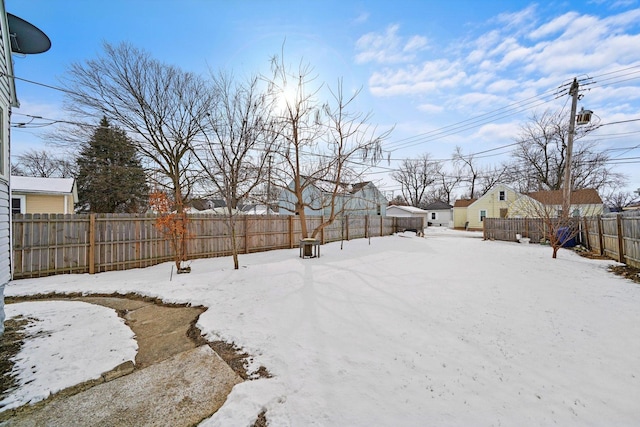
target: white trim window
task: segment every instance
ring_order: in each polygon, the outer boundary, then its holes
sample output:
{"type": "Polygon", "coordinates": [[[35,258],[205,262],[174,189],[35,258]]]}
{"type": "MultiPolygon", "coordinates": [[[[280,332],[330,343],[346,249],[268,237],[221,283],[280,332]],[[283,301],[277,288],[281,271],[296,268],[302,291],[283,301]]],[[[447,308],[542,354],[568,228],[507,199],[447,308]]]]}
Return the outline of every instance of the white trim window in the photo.
{"type": "Polygon", "coordinates": [[[479,211],[479,218],[480,222],[483,222],[487,215],[487,211],[483,209],[479,211]]]}
{"type": "Polygon", "coordinates": [[[26,196],[22,195],[16,195],[11,197],[11,210],[12,214],[24,214],[26,211],[26,196]]]}
{"type": "Polygon", "coordinates": [[[436,220],[437,218],[437,214],[436,212],[432,212],[431,215],[431,220],[436,220]]]}
{"type": "Polygon", "coordinates": [[[499,191],[499,200],[501,201],[505,201],[507,200],[507,196],[506,191],[499,191]]]}

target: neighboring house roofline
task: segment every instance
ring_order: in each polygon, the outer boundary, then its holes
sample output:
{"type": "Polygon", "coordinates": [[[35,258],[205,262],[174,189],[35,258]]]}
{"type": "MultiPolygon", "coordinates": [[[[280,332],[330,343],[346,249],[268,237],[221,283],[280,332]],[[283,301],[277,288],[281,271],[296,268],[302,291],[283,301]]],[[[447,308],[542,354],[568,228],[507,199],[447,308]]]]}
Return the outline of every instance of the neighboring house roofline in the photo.
{"type": "MultiPolygon", "coordinates": [[[[603,202],[596,189],[580,189],[571,191],[571,205],[602,204],[603,202]]],[[[547,191],[540,191],[524,194],[539,202],[546,205],[563,205],[563,190],[549,190],[547,191]]]]}
{"type": "Polygon", "coordinates": [[[441,201],[437,201],[429,204],[423,209],[428,210],[447,210],[452,209],[452,206],[445,202],[441,201]]]}
{"type": "Polygon", "coordinates": [[[389,205],[388,207],[387,205],[387,210],[394,208],[397,208],[404,211],[412,213],[422,213],[426,214],[428,212],[427,211],[416,207],[410,206],[393,205],[389,205]]]}
{"type": "Polygon", "coordinates": [[[473,198],[471,199],[459,199],[454,202],[454,208],[465,208],[469,206],[479,199],[473,198]]]}

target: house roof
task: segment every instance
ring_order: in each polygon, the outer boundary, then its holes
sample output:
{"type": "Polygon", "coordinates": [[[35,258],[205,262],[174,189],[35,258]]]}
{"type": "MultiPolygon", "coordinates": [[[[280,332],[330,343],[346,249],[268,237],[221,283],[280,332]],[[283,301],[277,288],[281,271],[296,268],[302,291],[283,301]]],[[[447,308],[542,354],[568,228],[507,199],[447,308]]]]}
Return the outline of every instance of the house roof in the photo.
{"type": "Polygon", "coordinates": [[[75,180],[72,178],[51,178],[35,177],[11,176],[11,186],[12,192],[49,194],[70,194],[74,193],[75,180]]]}
{"type": "Polygon", "coordinates": [[[367,182],[362,182],[353,184],[352,187],[351,192],[354,193],[360,190],[365,187],[372,182],[370,181],[365,181],[367,182]]]}
{"type": "MultiPolygon", "coordinates": [[[[598,193],[595,189],[579,189],[571,192],[571,205],[597,204],[602,204],[603,202],[598,193]]],[[[540,191],[526,194],[530,197],[545,205],[562,205],[563,201],[563,190],[554,190],[550,191],[540,191]]]]}
{"type": "Polygon", "coordinates": [[[475,198],[471,198],[473,199],[459,199],[454,202],[454,208],[460,207],[463,208],[467,207],[476,201],[478,200],[475,198]]]}
{"type": "Polygon", "coordinates": [[[449,210],[453,207],[452,206],[442,201],[436,201],[432,203],[431,203],[426,206],[425,205],[425,210],[449,210]]]}
{"type": "Polygon", "coordinates": [[[390,209],[395,208],[406,211],[412,213],[416,213],[425,214],[428,212],[424,210],[416,207],[410,206],[391,205],[387,207],[387,211],[390,209]]]}

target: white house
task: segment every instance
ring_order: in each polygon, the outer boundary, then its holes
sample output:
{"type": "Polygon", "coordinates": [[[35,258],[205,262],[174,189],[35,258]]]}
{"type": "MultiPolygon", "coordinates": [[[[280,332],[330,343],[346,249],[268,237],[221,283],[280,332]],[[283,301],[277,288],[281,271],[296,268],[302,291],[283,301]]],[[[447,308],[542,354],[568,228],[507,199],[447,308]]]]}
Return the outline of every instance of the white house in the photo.
{"type": "Polygon", "coordinates": [[[10,169],[10,122],[11,108],[19,106],[16,95],[13,64],[11,56],[12,52],[23,54],[41,53],[49,49],[51,44],[47,36],[38,29],[27,22],[6,12],[4,0],[0,0],[0,334],[4,333],[4,288],[11,277],[11,256],[12,252],[11,233],[11,219],[10,190],[11,186],[10,169]]]}
{"type": "Polygon", "coordinates": [[[427,212],[427,222],[424,223],[434,226],[453,226],[453,207],[445,202],[440,201],[436,201],[425,206],[424,210],[428,211],[427,212]]]}
{"type": "Polygon", "coordinates": [[[10,130],[9,123],[11,108],[18,106],[15,90],[14,80],[9,76],[14,76],[11,53],[10,33],[8,27],[8,20],[4,4],[4,0],[0,0],[0,35],[2,39],[0,45],[0,70],[1,74],[0,81],[0,333],[4,332],[4,288],[11,278],[11,221],[10,198],[10,170],[9,149],[10,141],[9,134],[10,130]]]}

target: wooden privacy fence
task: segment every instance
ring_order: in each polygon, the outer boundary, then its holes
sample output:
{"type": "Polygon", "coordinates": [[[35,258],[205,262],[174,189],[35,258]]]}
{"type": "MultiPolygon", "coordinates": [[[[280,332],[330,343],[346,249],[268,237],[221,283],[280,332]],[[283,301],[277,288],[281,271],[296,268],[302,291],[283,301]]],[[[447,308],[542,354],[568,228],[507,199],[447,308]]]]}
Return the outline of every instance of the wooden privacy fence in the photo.
{"type": "MultiPolygon", "coordinates": [[[[15,214],[12,221],[13,233],[13,279],[68,273],[91,273],[145,267],[173,260],[174,254],[168,239],[154,227],[156,214],[15,214]]],[[[235,230],[239,254],[297,247],[302,236],[299,216],[243,215],[236,217],[235,230]]],[[[317,236],[322,244],[334,241],[390,235],[399,230],[423,228],[423,219],[374,216],[346,216],[337,219],[317,236]]],[[[231,232],[226,219],[218,215],[197,215],[189,215],[187,250],[189,259],[228,256],[232,254],[231,232]]],[[[313,230],[323,221],[323,217],[307,217],[307,230],[313,230]]]]}
{"type": "MultiPolygon", "coordinates": [[[[580,230],[576,237],[578,243],[582,244],[590,250],[601,255],[605,255],[622,263],[635,267],[640,269],[640,212],[631,213],[617,213],[594,217],[575,219],[575,226],[580,230]]],[[[484,222],[484,238],[507,241],[516,241],[516,234],[530,237],[531,242],[539,242],[543,237],[542,228],[543,220],[535,218],[486,218],[484,222]]]]}
{"type": "Polygon", "coordinates": [[[585,233],[587,237],[587,247],[594,252],[604,255],[633,267],[640,268],[640,212],[635,212],[607,214],[602,216],[586,218],[584,220],[585,233]]]}
{"type": "MultiPolygon", "coordinates": [[[[489,239],[507,241],[517,241],[516,235],[519,234],[523,237],[529,237],[531,242],[538,243],[545,239],[548,232],[547,229],[548,226],[543,218],[485,218],[483,232],[484,239],[489,239]]],[[[562,220],[566,226],[576,229],[580,227],[580,218],[572,218],[568,220],[562,220]]],[[[580,232],[576,236],[578,242],[582,244],[583,240],[580,232]]],[[[555,224],[554,228],[560,227],[555,224]]]]}

